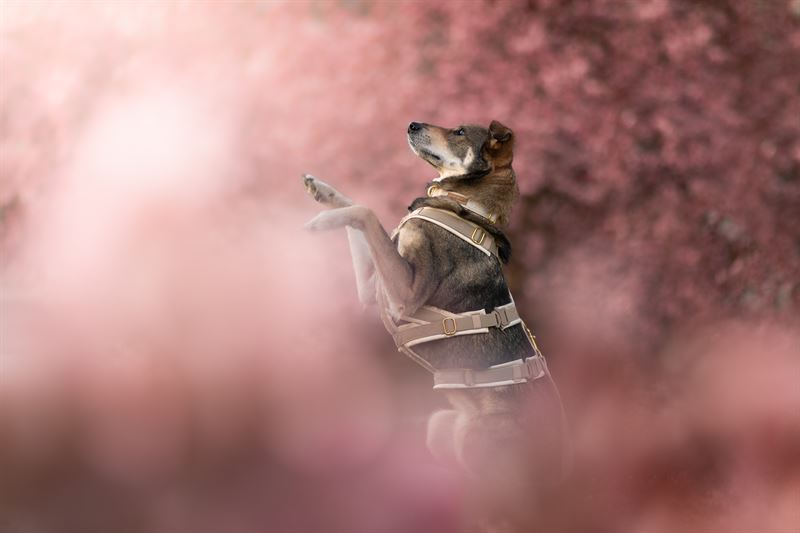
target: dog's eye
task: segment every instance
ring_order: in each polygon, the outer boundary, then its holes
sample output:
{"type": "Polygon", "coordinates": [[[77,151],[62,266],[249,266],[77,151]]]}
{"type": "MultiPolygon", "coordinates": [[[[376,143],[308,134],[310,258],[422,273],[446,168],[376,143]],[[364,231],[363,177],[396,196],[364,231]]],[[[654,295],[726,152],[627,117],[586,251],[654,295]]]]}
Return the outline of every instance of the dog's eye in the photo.
{"type": "Polygon", "coordinates": [[[453,133],[458,136],[462,136],[465,135],[465,132],[463,128],[456,129],[453,133]]]}

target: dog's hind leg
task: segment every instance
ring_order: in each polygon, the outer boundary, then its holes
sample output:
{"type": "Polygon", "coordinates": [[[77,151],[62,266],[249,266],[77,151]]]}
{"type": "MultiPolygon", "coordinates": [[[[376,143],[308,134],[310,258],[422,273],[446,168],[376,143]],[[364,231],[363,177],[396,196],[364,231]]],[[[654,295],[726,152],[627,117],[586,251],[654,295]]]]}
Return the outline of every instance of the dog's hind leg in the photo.
{"type": "Polygon", "coordinates": [[[535,449],[520,431],[512,413],[493,413],[459,419],[456,429],[456,451],[460,466],[474,479],[475,514],[481,519],[479,530],[483,532],[508,532],[535,531],[530,521],[539,514],[538,480],[530,462],[530,456],[536,453],[535,449]]]}
{"type": "Polygon", "coordinates": [[[432,455],[438,460],[444,463],[451,463],[455,464],[457,462],[455,432],[456,425],[459,414],[455,409],[444,409],[433,413],[428,420],[427,429],[427,446],[432,455]]]}

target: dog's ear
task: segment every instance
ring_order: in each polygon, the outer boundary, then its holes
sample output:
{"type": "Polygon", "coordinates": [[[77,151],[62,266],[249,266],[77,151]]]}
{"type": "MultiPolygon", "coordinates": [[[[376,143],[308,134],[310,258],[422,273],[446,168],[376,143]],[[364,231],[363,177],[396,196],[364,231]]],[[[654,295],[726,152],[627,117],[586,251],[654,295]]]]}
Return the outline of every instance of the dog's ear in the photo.
{"type": "Polygon", "coordinates": [[[493,144],[506,142],[511,139],[513,134],[512,130],[499,122],[493,119],[489,127],[490,142],[493,144]]]}
{"type": "Polygon", "coordinates": [[[514,138],[512,130],[497,121],[491,121],[488,132],[489,136],[483,150],[483,155],[487,160],[491,162],[494,168],[499,168],[503,166],[510,165],[513,159],[514,138]]]}

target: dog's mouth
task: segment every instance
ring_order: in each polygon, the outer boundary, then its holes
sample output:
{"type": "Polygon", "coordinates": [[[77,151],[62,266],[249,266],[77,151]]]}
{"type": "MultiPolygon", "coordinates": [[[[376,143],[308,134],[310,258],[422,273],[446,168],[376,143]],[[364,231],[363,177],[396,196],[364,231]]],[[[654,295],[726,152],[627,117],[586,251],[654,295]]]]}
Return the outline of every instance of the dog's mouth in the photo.
{"type": "Polygon", "coordinates": [[[426,145],[429,139],[419,140],[409,135],[408,140],[409,145],[415,154],[428,163],[437,168],[444,163],[444,158],[427,149],[418,146],[418,144],[426,145]]]}
{"type": "Polygon", "coordinates": [[[420,155],[424,156],[433,160],[433,162],[439,162],[443,161],[441,157],[429,151],[425,150],[420,150],[420,155]]]}

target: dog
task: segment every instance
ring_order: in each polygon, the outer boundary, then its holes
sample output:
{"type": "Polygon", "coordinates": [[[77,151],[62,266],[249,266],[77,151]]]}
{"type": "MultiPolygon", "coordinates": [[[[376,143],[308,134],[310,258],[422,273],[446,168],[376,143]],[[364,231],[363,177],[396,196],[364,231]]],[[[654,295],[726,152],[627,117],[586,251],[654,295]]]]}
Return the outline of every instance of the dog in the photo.
{"type": "Polygon", "coordinates": [[[346,227],[354,267],[359,298],[363,304],[378,304],[386,325],[401,350],[434,374],[435,389],[441,389],[452,407],[432,414],[428,421],[427,444],[432,454],[443,462],[457,465],[478,482],[483,501],[491,510],[485,530],[506,531],[508,524],[523,524],[534,516],[537,496],[563,475],[566,445],[563,411],[558,391],[531,332],[518,316],[501,268],[510,258],[511,246],[502,229],[508,224],[512,206],[519,193],[512,163],[515,137],[511,129],[494,120],[488,127],[469,125],[447,128],[413,121],[408,127],[407,138],[412,151],[439,173],[427,186],[427,194],[412,201],[408,215],[393,233],[386,232],[371,209],[357,204],[330,185],[309,174],[303,176],[305,188],[316,201],[328,208],[305,225],[312,232],[346,227]]]}

